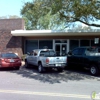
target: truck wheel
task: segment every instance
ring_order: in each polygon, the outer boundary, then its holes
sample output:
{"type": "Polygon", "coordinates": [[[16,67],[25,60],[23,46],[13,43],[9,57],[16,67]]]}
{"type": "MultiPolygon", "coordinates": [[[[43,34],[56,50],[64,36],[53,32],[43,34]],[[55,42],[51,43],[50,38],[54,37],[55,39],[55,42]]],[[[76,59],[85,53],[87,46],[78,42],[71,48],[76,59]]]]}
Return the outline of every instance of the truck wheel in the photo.
{"type": "Polygon", "coordinates": [[[17,67],[13,69],[18,70],[20,69],[20,66],[17,67]]]}
{"type": "Polygon", "coordinates": [[[57,68],[58,72],[62,72],[63,70],[63,68],[57,68]]]}
{"type": "Polygon", "coordinates": [[[17,66],[12,68],[15,70],[19,70],[20,68],[20,66],[17,66]]]}
{"type": "Polygon", "coordinates": [[[100,74],[99,73],[99,70],[96,65],[91,65],[90,69],[90,73],[95,76],[96,75],[100,74]]]}
{"type": "Polygon", "coordinates": [[[26,59],[25,62],[25,68],[28,68],[29,66],[29,65],[26,59]]]}
{"type": "Polygon", "coordinates": [[[41,63],[38,64],[38,69],[39,73],[42,73],[43,72],[43,68],[41,63]]]}

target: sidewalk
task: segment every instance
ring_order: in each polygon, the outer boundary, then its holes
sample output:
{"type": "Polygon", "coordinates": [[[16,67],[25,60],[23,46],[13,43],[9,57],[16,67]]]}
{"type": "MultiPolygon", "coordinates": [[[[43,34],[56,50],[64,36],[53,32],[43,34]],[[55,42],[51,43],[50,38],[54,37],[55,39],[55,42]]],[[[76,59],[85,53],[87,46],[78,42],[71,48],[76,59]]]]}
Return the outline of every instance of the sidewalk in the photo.
{"type": "Polygon", "coordinates": [[[26,65],[25,64],[24,60],[23,62],[22,60],[22,66],[26,65]]]}

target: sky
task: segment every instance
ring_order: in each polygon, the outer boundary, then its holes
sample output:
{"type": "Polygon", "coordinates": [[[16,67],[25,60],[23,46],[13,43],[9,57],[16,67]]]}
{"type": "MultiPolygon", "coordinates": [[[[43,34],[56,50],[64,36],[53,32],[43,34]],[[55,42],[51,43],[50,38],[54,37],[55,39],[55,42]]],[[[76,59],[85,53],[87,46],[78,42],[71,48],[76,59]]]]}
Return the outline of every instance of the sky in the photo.
{"type": "Polygon", "coordinates": [[[20,18],[21,14],[20,16],[20,11],[24,3],[24,2],[33,1],[31,0],[0,0],[0,17],[4,16],[15,15],[19,16],[20,18]]]}
{"type": "MultiPolygon", "coordinates": [[[[21,17],[20,12],[21,9],[24,3],[27,2],[34,1],[32,0],[0,0],[0,17],[7,16],[5,17],[12,15],[12,16],[15,15],[19,17],[21,17]]],[[[84,25],[83,23],[82,25],[84,25]]],[[[98,22],[97,21],[97,23],[98,23],[98,22]]],[[[99,21],[99,23],[100,23],[100,22],[99,21]]],[[[86,26],[86,25],[85,24],[85,26],[86,26]]]]}

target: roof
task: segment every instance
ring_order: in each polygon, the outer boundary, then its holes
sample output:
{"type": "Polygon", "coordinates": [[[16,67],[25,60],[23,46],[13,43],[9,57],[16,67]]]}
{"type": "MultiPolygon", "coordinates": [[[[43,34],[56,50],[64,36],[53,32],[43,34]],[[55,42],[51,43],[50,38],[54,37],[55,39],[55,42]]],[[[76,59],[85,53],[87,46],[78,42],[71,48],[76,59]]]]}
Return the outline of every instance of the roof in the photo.
{"type": "Polygon", "coordinates": [[[11,31],[11,34],[14,36],[98,36],[96,35],[100,36],[100,32],[63,32],[48,30],[13,30],[15,31],[11,31]]]}

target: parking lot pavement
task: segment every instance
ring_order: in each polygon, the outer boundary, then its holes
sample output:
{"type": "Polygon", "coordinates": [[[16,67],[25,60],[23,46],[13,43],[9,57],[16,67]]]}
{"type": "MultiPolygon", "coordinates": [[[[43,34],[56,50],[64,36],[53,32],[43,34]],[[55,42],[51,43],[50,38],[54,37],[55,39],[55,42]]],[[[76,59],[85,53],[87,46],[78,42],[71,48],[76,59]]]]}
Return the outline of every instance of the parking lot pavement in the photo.
{"type": "MultiPolygon", "coordinates": [[[[35,80],[39,80],[38,79],[46,82],[55,83],[57,82],[58,83],[62,81],[64,82],[68,82],[70,79],[71,81],[75,80],[73,81],[77,80],[75,81],[79,80],[77,81],[82,80],[94,80],[97,79],[95,80],[100,81],[100,75],[98,76],[92,76],[88,70],[78,69],[75,68],[73,69],[66,70],[66,69],[62,72],[59,73],[58,71],[54,69],[55,70],[48,70],[43,73],[39,73],[37,69],[37,67],[31,66],[29,68],[25,68],[25,63],[26,62],[22,61],[22,66],[19,72],[18,71],[18,74],[20,74],[25,77],[37,79],[35,80]]],[[[15,73],[17,73],[17,72],[15,70],[15,73]]]]}

